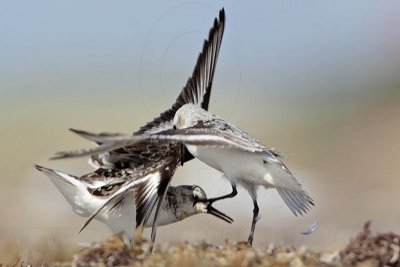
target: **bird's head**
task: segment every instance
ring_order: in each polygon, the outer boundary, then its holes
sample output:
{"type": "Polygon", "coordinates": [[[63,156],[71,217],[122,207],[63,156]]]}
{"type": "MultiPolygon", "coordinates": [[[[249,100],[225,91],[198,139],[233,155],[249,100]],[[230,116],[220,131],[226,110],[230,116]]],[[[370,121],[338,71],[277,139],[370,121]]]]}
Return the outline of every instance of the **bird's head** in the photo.
{"type": "Polygon", "coordinates": [[[194,215],[201,213],[207,213],[227,222],[232,224],[233,220],[230,217],[218,210],[213,207],[211,202],[207,198],[206,194],[202,188],[196,185],[191,186],[187,185],[184,185],[175,187],[175,193],[174,200],[172,200],[171,197],[169,202],[176,202],[179,206],[180,213],[178,216],[182,219],[194,215]]]}
{"type": "Polygon", "coordinates": [[[174,126],[178,129],[186,128],[191,127],[197,124],[199,121],[209,117],[210,115],[209,113],[200,107],[193,104],[185,104],[176,111],[174,118],[174,126]]]}

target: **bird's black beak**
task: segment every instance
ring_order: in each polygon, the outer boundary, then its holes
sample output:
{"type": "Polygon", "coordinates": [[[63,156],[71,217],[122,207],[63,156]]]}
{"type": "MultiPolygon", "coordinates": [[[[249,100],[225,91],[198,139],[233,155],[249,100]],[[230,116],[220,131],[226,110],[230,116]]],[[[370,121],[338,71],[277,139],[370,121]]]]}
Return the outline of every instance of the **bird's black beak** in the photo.
{"type": "Polygon", "coordinates": [[[214,208],[211,203],[205,202],[206,206],[207,212],[208,213],[215,216],[216,217],[228,223],[232,223],[233,221],[233,219],[228,216],[220,211],[214,208]]]}

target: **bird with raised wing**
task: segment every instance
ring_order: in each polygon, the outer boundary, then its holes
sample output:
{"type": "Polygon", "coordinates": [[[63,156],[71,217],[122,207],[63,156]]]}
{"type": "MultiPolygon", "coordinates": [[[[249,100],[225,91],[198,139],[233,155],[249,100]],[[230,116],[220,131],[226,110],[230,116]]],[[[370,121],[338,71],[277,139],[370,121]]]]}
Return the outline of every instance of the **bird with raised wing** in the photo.
{"type": "MultiPolygon", "coordinates": [[[[82,155],[93,155],[90,160],[91,164],[102,169],[129,170],[129,172],[139,172],[138,177],[144,177],[142,171],[148,169],[158,169],[160,176],[149,178],[135,189],[136,219],[137,227],[148,224],[149,217],[155,207],[151,238],[154,243],[156,232],[158,214],[168,187],[176,168],[189,160],[193,158],[183,144],[175,142],[161,143],[143,140],[132,145],[121,145],[122,140],[115,146],[106,140],[110,138],[114,140],[124,136],[109,134],[101,134],[95,138],[86,132],[74,130],[79,134],[98,144],[97,148],[107,152],[94,155],[90,151],[77,151],[70,153],[58,153],[55,158],[64,158],[82,155]]],[[[182,91],[171,108],[133,133],[133,137],[145,134],[151,134],[167,130],[173,129],[173,121],[176,111],[185,104],[190,103],[208,110],[213,79],[224,31],[225,25],[225,13],[223,8],[219,13],[219,17],[215,19],[207,40],[205,40],[202,51],[199,55],[192,75],[188,80],[182,91]]],[[[128,186],[125,192],[114,196],[120,200],[132,189],[128,186]]],[[[97,212],[111,205],[112,198],[101,206],[97,212]]],[[[93,218],[95,213],[89,218],[88,222],[93,218]]]]}
{"type": "Polygon", "coordinates": [[[281,160],[281,154],[276,151],[265,146],[259,141],[230,123],[194,105],[186,104],[177,111],[174,118],[174,123],[176,130],[165,131],[148,137],[160,140],[175,141],[184,143],[191,154],[208,165],[220,171],[230,180],[232,187],[232,193],[218,198],[218,200],[237,195],[236,184],[240,185],[249,192],[254,204],[252,224],[247,242],[252,243],[259,210],[257,199],[257,190],[259,186],[266,188],[275,188],[294,215],[306,213],[314,203],[307,193],[303,189],[301,185],[281,160]]]}

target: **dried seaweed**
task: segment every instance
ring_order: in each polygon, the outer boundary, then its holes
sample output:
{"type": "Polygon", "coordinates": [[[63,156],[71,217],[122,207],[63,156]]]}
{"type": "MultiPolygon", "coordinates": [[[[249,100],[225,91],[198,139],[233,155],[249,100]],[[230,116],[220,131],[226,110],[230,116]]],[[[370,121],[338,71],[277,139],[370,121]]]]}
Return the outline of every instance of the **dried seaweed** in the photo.
{"type": "Polygon", "coordinates": [[[373,235],[370,229],[371,222],[366,222],[362,231],[349,243],[345,249],[340,252],[340,256],[343,264],[346,265],[354,266],[360,263],[367,263],[372,266],[400,266],[399,254],[400,252],[400,236],[393,233],[384,233],[373,235]]]}

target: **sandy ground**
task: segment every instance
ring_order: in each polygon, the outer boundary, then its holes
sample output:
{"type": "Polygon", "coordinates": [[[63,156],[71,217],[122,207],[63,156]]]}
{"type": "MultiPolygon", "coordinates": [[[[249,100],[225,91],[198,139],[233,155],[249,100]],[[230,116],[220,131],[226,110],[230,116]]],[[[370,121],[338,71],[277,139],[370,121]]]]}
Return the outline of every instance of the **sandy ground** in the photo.
{"type": "Polygon", "coordinates": [[[102,242],[95,242],[75,254],[65,261],[57,261],[45,260],[33,264],[23,261],[21,257],[16,257],[8,266],[19,266],[23,267],[32,266],[72,266],[76,267],[101,266],[107,266],[111,267],[120,266],[213,266],[322,266],[330,267],[349,266],[369,267],[400,266],[400,236],[393,233],[372,233],[371,223],[367,222],[357,235],[344,247],[338,250],[328,252],[324,251],[314,251],[304,247],[297,248],[293,246],[276,246],[271,244],[266,247],[249,246],[246,242],[234,242],[226,240],[223,244],[217,246],[204,242],[193,244],[186,242],[180,242],[168,245],[156,245],[153,252],[149,252],[151,247],[147,240],[138,241],[134,247],[127,246],[119,235],[112,235],[102,242]]]}

